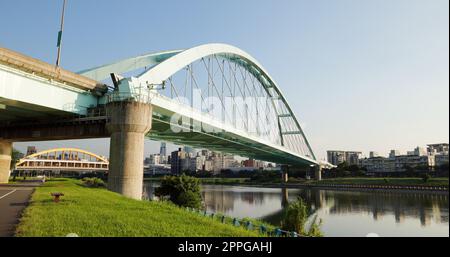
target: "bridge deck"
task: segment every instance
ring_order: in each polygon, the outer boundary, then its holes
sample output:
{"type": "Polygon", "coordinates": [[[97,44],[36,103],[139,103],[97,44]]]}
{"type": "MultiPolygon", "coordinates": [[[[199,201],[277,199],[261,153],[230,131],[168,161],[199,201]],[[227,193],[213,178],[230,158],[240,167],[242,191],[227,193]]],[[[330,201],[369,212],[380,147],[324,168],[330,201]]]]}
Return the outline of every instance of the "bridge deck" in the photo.
{"type": "Polygon", "coordinates": [[[55,66],[39,60],[35,59],[14,51],[4,48],[0,48],[0,63],[26,72],[32,73],[39,76],[57,81],[74,87],[79,89],[86,90],[93,90],[102,92],[106,92],[107,89],[105,85],[91,79],[66,70],[59,68],[55,66]]]}

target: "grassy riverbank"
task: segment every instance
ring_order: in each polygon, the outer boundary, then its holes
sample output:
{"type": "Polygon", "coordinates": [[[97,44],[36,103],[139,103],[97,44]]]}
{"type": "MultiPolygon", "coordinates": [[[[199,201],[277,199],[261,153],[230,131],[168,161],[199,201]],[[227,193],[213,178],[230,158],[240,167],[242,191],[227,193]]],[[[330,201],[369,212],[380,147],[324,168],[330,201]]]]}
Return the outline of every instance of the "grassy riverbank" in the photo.
{"type": "MultiPolygon", "coordinates": [[[[431,178],[425,183],[422,178],[375,178],[353,177],[350,178],[342,178],[324,179],[320,181],[291,178],[288,183],[290,185],[313,185],[328,184],[351,185],[379,185],[402,186],[449,186],[449,178],[431,178]]],[[[266,185],[281,184],[281,179],[275,177],[271,182],[270,180],[262,182],[258,181],[253,181],[249,178],[200,178],[201,184],[210,184],[233,185],[259,185],[263,186],[266,185]]],[[[159,181],[161,178],[147,178],[146,181],[159,181]]]]}
{"type": "Polygon", "coordinates": [[[151,202],[128,199],[118,194],[100,188],[88,188],[82,185],[80,180],[66,179],[56,179],[47,182],[42,186],[37,188],[32,197],[30,205],[25,211],[16,232],[16,236],[65,236],[70,233],[75,233],[83,237],[116,237],[123,236],[127,237],[160,236],[173,236],[177,237],[188,236],[236,237],[245,236],[261,236],[255,231],[248,231],[243,228],[238,228],[228,224],[223,224],[216,220],[190,212],[166,202],[151,202]],[[53,203],[50,192],[64,192],[61,202],[53,203]]]}

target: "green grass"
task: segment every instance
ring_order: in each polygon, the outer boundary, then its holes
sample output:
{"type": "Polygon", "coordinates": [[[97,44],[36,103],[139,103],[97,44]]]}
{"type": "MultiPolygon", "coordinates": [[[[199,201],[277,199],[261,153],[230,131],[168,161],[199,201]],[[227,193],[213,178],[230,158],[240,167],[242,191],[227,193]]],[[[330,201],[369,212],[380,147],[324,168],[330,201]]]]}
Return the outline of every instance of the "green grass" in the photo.
{"type": "Polygon", "coordinates": [[[15,181],[13,181],[13,177],[10,177],[8,183],[9,184],[17,184],[33,181],[40,180],[35,177],[25,177],[25,179],[21,176],[22,177],[17,176],[15,181]]]}
{"type": "Polygon", "coordinates": [[[32,197],[31,203],[24,212],[16,231],[16,236],[34,237],[47,236],[64,236],[70,233],[75,233],[83,237],[133,237],[156,236],[172,236],[176,237],[191,236],[205,237],[204,236],[220,237],[261,236],[257,231],[248,231],[241,227],[234,227],[228,224],[223,224],[216,220],[185,210],[167,202],[145,201],[132,200],[104,189],[84,187],[79,180],[65,179],[55,179],[47,182],[44,186],[37,188],[32,197]],[[50,192],[61,192],[65,195],[59,203],[53,203],[50,192]]]}
{"type": "Polygon", "coordinates": [[[359,185],[385,185],[408,186],[449,186],[449,178],[431,178],[425,183],[422,178],[337,178],[335,179],[325,179],[321,181],[310,181],[306,183],[313,184],[338,184],[359,185]]]}

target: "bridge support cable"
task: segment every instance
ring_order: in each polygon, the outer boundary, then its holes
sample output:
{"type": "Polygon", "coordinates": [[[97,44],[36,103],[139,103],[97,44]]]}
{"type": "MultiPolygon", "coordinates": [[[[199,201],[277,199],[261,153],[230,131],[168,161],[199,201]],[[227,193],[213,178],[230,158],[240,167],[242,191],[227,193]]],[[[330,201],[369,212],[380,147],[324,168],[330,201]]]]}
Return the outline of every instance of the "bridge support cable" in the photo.
{"type": "MultiPolygon", "coordinates": [[[[297,137],[291,137],[291,141],[288,145],[281,131],[294,131],[298,129],[296,125],[291,121],[287,121],[287,118],[292,118],[292,114],[286,109],[284,103],[278,93],[273,87],[261,82],[268,79],[262,77],[256,70],[244,67],[245,62],[234,61],[224,55],[213,54],[209,56],[205,56],[187,65],[166,79],[164,83],[168,84],[170,89],[170,98],[187,98],[192,101],[194,100],[194,89],[200,91],[201,103],[199,109],[206,114],[210,113],[212,105],[210,97],[218,97],[218,104],[215,108],[221,108],[221,115],[214,117],[236,128],[240,126],[247,132],[269,140],[275,143],[300,153],[306,153],[301,149],[300,142],[297,137]],[[180,72],[183,74],[182,81],[179,85],[175,81],[180,72]],[[236,99],[240,97],[250,99],[249,102],[242,101],[238,103],[236,99]],[[194,69],[194,65],[200,65],[200,68],[194,69]],[[259,101],[263,96],[266,102],[259,101]],[[198,82],[198,76],[202,81],[198,82]],[[239,105],[243,108],[235,108],[239,105]],[[227,106],[230,102],[232,106],[227,106]]],[[[194,108],[194,103],[190,103],[190,107],[194,108]]]]}

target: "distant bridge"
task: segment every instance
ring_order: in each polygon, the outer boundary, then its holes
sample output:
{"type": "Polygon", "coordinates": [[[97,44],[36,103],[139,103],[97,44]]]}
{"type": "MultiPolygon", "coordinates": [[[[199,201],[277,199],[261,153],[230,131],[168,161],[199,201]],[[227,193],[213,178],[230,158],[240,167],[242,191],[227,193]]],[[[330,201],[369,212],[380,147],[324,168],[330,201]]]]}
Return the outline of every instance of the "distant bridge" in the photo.
{"type": "Polygon", "coordinates": [[[90,152],[84,150],[73,148],[59,148],[55,149],[52,149],[36,153],[25,157],[19,160],[16,165],[16,170],[22,171],[76,171],[80,172],[85,171],[108,171],[109,167],[109,161],[105,158],[90,152]]]}

